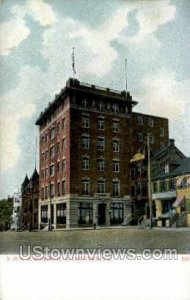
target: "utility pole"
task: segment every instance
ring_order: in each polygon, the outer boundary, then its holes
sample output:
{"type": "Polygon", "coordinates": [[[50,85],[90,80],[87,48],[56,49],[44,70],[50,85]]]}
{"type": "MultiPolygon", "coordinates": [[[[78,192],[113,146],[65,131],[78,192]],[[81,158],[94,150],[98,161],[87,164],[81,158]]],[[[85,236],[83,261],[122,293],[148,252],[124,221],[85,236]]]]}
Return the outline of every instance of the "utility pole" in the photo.
{"type": "Polygon", "coordinates": [[[147,134],[147,144],[148,160],[148,192],[149,206],[149,210],[150,226],[150,230],[152,227],[152,195],[151,178],[151,170],[150,153],[150,134],[147,134]]]}

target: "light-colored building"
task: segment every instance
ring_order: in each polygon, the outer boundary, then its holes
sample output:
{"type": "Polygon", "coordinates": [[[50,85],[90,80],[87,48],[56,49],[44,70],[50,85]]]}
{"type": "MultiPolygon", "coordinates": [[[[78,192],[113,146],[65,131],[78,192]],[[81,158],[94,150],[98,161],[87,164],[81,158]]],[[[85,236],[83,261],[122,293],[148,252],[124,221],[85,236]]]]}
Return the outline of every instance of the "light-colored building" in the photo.
{"type": "Polygon", "coordinates": [[[154,179],[152,186],[153,192],[152,196],[155,207],[155,217],[158,226],[190,226],[190,158],[184,158],[178,166],[172,172],[166,171],[160,178],[154,179]]]}
{"type": "Polygon", "coordinates": [[[11,230],[20,230],[22,227],[21,213],[22,203],[21,191],[17,191],[19,192],[15,192],[13,196],[13,210],[11,224],[11,230]]]}

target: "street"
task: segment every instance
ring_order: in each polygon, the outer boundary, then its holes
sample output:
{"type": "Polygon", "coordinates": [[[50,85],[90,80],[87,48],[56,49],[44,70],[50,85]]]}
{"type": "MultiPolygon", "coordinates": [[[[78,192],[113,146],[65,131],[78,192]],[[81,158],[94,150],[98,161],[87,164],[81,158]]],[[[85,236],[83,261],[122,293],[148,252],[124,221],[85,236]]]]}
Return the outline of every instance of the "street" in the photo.
{"type": "Polygon", "coordinates": [[[18,254],[20,244],[23,246],[31,245],[31,247],[38,246],[53,248],[87,248],[91,249],[99,247],[103,249],[107,248],[135,249],[136,253],[141,253],[143,249],[152,249],[150,250],[159,249],[176,249],[179,254],[190,253],[190,228],[168,229],[161,229],[157,228],[150,230],[151,229],[127,228],[100,228],[95,230],[89,229],[66,230],[47,232],[26,232],[28,231],[20,232],[0,232],[0,254],[18,254]]]}

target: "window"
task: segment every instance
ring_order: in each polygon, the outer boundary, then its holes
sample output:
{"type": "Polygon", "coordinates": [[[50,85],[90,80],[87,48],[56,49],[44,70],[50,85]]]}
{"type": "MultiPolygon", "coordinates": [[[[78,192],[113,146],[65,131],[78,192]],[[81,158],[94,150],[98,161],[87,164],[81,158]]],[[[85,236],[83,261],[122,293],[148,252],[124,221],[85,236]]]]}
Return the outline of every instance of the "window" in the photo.
{"type": "Polygon", "coordinates": [[[112,111],[115,113],[119,112],[119,104],[117,103],[113,103],[112,106],[112,111]]]}
{"type": "Polygon", "coordinates": [[[113,140],[113,151],[115,152],[119,152],[119,140],[113,140]]]}
{"type": "Polygon", "coordinates": [[[61,203],[56,205],[57,213],[57,219],[56,217],[57,221],[57,224],[66,224],[66,203],[61,203]]]}
{"type": "Polygon", "coordinates": [[[65,137],[62,141],[62,150],[65,151],[66,147],[66,141],[65,137]]]}
{"type": "Polygon", "coordinates": [[[50,176],[54,176],[55,170],[54,165],[51,165],[50,168],[50,176]]]}
{"type": "Polygon", "coordinates": [[[98,167],[99,172],[100,171],[104,171],[105,166],[105,162],[104,159],[98,159],[97,163],[98,167]]]}
{"type": "Polygon", "coordinates": [[[165,180],[161,180],[160,183],[160,192],[165,192],[166,190],[166,184],[165,180]]]}
{"type": "Polygon", "coordinates": [[[143,117],[141,116],[137,116],[137,121],[138,125],[141,125],[142,127],[143,123],[143,117]]]}
{"type": "Polygon", "coordinates": [[[91,225],[93,222],[93,205],[94,204],[90,203],[81,202],[80,204],[79,202],[78,215],[78,224],[89,225],[91,225]]]}
{"type": "Polygon", "coordinates": [[[113,181],[113,196],[118,196],[120,193],[120,182],[118,180],[114,180],[116,181],[113,181]]]}
{"type": "Polygon", "coordinates": [[[53,145],[50,149],[50,158],[54,158],[55,154],[55,147],[53,145]]]}
{"type": "Polygon", "coordinates": [[[60,121],[57,125],[57,134],[61,133],[60,132],[60,121]]]}
{"type": "Polygon", "coordinates": [[[86,109],[88,106],[88,99],[82,99],[82,104],[86,109]]]}
{"type": "Polygon", "coordinates": [[[154,119],[150,118],[148,118],[148,123],[149,127],[154,127],[154,119]]]}
{"type": "Polygon", "coordinates": [[[97,149],[100,150],[104,150],[105,148],[105,139],[103,137],[99,137],[97,143],[97,149]]]}
{"type": "Polygon", "coordinates": [[[153,184],[153,192],[156,193],[158,192],[158,185],[156,180],[153,184]]]}
{"type": "Polygon", "coordinates": [[[48,133],[46,133],[45,138],[45,142],[49,141],[48,140],[48,133]]]}
{"type": "Polygon", "coordinates": [[[89,179],[84,179],[82,182],[83,186],[83,190],[82,191],[83,195],[89,195],[90,191],[90,183],[89,179]]]}
{"type": "Polygon", "coordinates": [[[139,132],[138,133],[138,140],[139,142],[143,142],[143,133],[139,132]]]}
{"type": "Polygon", "coordinates": [[[41,206],[41,222],[43,223],[47,223],[48,219],[48,207],[46,204],[45,206],[41,206]]]}
{"type": "Polygon", "coordinates": [[[56,147],[56,151],[58,155],[60,151],[60,142],[58,142],[56,147]]]}
{"type": "Polygon", "coordinates": [[[61,171],[61,162],[59,160],[57,163],[57,170],[59,174],[61,171]]]}
{"type": "Polygon", "coordinates": [[[55,188],[54,184],[50,184],[50,197],[54,197],[55,192],[55,188]]]}
{"type": "Polygon", "coordinates": [[[42,155],[42,161],[44,161],[45,154],[43,152],[42,155]]]}
{"type": "Polygon", "coordinates": [[[85,170],[89,170],[89,158],[83,158],[82,161],[82,169],[85,170]]]}
{"type": "Polygon", "coordinates": [[[57,196],[60,196],[60,182],[58,182],[57,185],[57,196]]]}
{"type": "Polygon", "coordinates": [[[46,186],[45,189],[45,199],[49,198],[48,197],[48,186],[46,186]]]}
{"type": "Polygon", "coordinates": [[[41,192],[41,199],[44,199],[44,187],[42,187],[41,192]]]}
{"type": "Polygon", "coordinates": [[[105,193],[105,181],[101,179],[99,180],[98,181],[98,193],[105,193]]]}
{"type": "Polygon", "coordinates": [[[43,180],[44,176],[44,170],[41,170],[41,177],[43,180]]]}
{"type": "Polygon", "coordinates": [[[104,106],[102,101],[98,101],[98,110],[101,111],[104,109],[104,106]]]}
{"type": "Polygon", "coordinates": [[[85,128],[90,128],[90,119],[87,117],[83,117],[82,120],[82,126],[85,128]]]}
{"type": "Polygon", "coordinates": [[[62,182],[62,195],[65,195],[66,193],[66,183],[64,179],[62,182]]]}
{"type": "Polygon", "coordinates": [[[49,174],[48,169],[49,168],[46,168],[45,173],[45,177],[47,178],[49,174]]]}
{"type": "Polygon", "coordinates": [[[65,122],[66,124],[65,119],[64,117],[62,120],[62,130],[66,129],[65,128],[65,122]]]}
{"type": "Polygon", "coordinates": [[[82,139],[82,147],[85,149],[89,149],[90,144],[90,140],[89,136],[83,136],[82,139]]]}
{"type": "Polygon", "coordinates": [[[41,138],[41,144],[43,145],[45,141],[45,137],[43,135],[41,138]]]}
{"type": "Polygon", "coordinates": [[[121,224],[123,222],[124,216],[124,210],[123,203],[111,203],[110,210],[111,211],[110,218],[110,223],[113,224],[121,224]]]}
{"type": "Polygon", "coordinates": [[[113,122],[113,131],[115,132],[119,132],[119,122],[113,122]]]}
{"type": "Polygon", "coordinates": [[[104,120],[98,120],[98,129],[100,130],[104,130],[104,120]]]}
{"type": "Polygon", "coordinates": [[[66,160],[64,158],[62,161],[62,171],[65,171],[66,167],[66,160]]]}
{"type": "Polygon", "coordinates": [[[112,164],[112,168],[113,172],[119,172],[120,171],[120,167],[119,162],[118,160],[114,160],[112,164]]]}
{"type": "Polygon", "coordinates": [[[55,128],[53,127],[50,131],[50,138],[53,139],[54,139],[55,135],[55,128]]]}
{"type": "Polygon", "coordinates": [[[165,174],[168,174],[169,172],[169,164],[165,164],[165,174]]]}
{"type": "Polygon", "coordinates": [[[45,160],[49,159],[48,158],[48,150],[46,150],[45,155],[45,160]]]}
{"type": "Polygon", "coordinates": [[[154,144],[154,137],[151,133],[149,136],[149,140],[150,144],[154,144]]]}
{"type": "Polygon", "coordinates": [[[165,128],[160,128],[160,137],[164,137],[165,134],[164,129],[165,128]]]}

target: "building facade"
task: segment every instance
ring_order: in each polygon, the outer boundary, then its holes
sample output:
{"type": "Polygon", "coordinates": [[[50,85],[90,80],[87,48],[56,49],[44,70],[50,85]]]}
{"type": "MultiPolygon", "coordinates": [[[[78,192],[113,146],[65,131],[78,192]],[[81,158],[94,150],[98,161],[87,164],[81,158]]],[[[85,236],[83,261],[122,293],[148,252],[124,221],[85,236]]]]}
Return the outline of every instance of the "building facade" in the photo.
{"type": "Polygon", "coordinates": [[[152,188],[153,190],[153,200],[155,204],[156,212],[155,217],[158,226],[190,226],[190,158],[181,158],[176,165],[175,169],[170,169],[170,165],[169,163],[165,165],[165,171],[159,174],[153,178],[152,188]]]}
{"type": "Polygon", "coordinates": [[[38,210],[39,190],[39,175],[36,169],[35,169],[33,174],[29,180],[27,176],[26,177],[22,185],[22,228],[25,229],[31,230],[38,229],[38,210]]]}
{"type": "Polygon", "coordinates": [[[21,208],[22,210],[22,196],[20,191],[16,192],[15,192],[13,196],[13,211],[11,221],[11,230],[20,230],[22,227],[21,208]]]}
{"type": "Polygon", "coordinates": [[[135,113],[131,112],[137,102],[133,101],[129,92],[121,92],[81,83],[77,80],[69,79],[66,86],[40,116],[36,122],[39,126],[40,142],[40,188],[39,211],[39,226],[44,227],[51,224],[56,228],[100,225],[111,225],[122,224],[126,216],[131,213],[132,202],[131,197],[130,159],[135,152],[142,144],[147,132],[152,133],[152,143],[155,148],[166,142],[168,138],[168,120],[135,113]],[[145,122],[138,125],[138,117],[145,122]],[[160,134],[162,127],[165,134],[160,134]],[[143,135],[140,140],[140,131],[143,135]],[[146,127],[148,121],[150,126],[146,127]]]}

